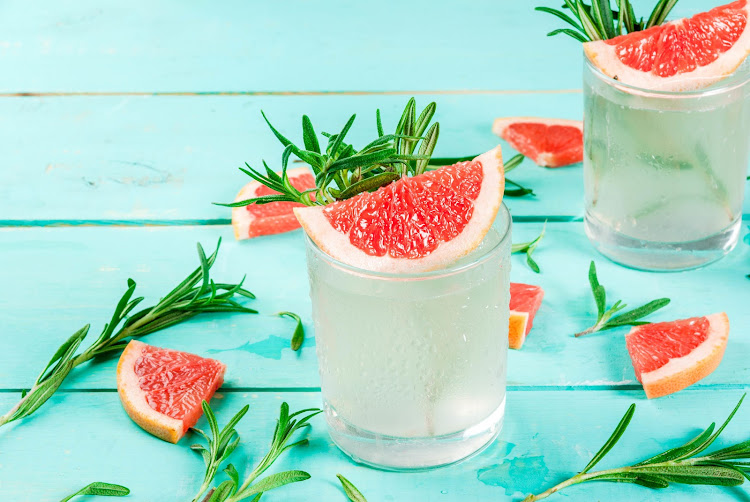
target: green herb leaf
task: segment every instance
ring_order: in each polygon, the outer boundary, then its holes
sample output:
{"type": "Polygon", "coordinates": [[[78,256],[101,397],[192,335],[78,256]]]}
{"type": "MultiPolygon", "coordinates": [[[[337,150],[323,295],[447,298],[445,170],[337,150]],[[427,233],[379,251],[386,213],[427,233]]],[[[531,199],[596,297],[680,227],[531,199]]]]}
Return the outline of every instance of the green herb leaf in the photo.
{"type": "Polygon", "coordinates": [[[749,478],[750,461],[750,440],[722,449],[701,457],[695,457],[716,440],[722,431],[735,415],[745,396],[744,394],[737,405],[719,430],[712,435],[713,424],[705,431],[681,447],[671,449],[631,466],[595,472],[588,471],[607,454],[622,435],[633,415],[635,405],[631,405],[612,435],[587,466],[580,473],[540,494],[527,496],[523,502],[532,502],[541,500],[569,486],[592,481],[602,481],[632,483],[654,489],[663,489],[668,487],[670,483],[713,486],[740,486],[749,478]]]}
{"type": "Polygon", "coordinates": [[[207,257],[199,243],[198,250],[200,266],[155,305],[129,315],[143,298],[131,299],[136,287],[135,282],[129,279],[126,290],[116,307],[109,323],[104,325],[101,335],[83,352],[77,353],[78,348],[88,332],[89,325],[84,326],[64,342],[56,351],[32,387],[13,408],[0,418],[0,426],[10,422],[30,416],[54,394],[73,369],[94,358],[111,357],[121,351],[129,340],[147,335],[185,321],[199,314],[224,312],[243,313],[258,313],[254,310],[243,306],[234,300],[235,295],[253,298],[252,293],[243,289],[241,284],[214,284],[209,277],[209,271],[216,259],[221,241],[220,239],[214,253],[207,257]]]}
{"type": "Polygon", "coordinates": [[[594,299],[597,309],[597,320],[595,324],[585,330],[575,334],[576,338],[584,335],[628,325],[633,326],[648,324],[648,322],[638,320],[647,316],[664,307],[670,303],[670,299],[666,298],[662,298],[650,301],[646,304],[614,317],[617,312],[625,309],[626,305],[619,299],[608,311],[606,308],[606,295],[604,287],[599,283],[594,260],[590,265],[588,277],[594,299]]]}
{"type": "Polygon", "coordinates": [[[540,269],[537,263],[533,260],[532,256],[534,251],[545,235],[546,229],[546,220],[541,232],[534,240],[527,242],[516,244],[512,244],[511,253],[518,253],[522,252],[526,254],[526,262],[530,269],[536,273],[540,273],[540,269]]]}
{"type": "Polygon", "coordinates": [[[340,482],[344,491],[350,502],[367,502],[366,498],[362,494],[352,483],[341,474],[336,475],[340,482]]]}
{"type": "Polygon", "coordinates": [[[60,502],[67,502],[76,497],[77,496],[96,496],[119,497],[123,497],[130,494],[130,490],[124,486],[102,482],[93,482],[74,493],[62,499],[60,502]]]}
{"type": "Polygon", "coordinates": [[[288,317],[294,319],[296,322],[296,326],[291,341],[291,346],[292,350],[297,351],[301,346],[304,340],[305,334],[303,325],[300,316],[294,313],[290,312],[279,312],[277,315],[284,317],[288,317]]]}

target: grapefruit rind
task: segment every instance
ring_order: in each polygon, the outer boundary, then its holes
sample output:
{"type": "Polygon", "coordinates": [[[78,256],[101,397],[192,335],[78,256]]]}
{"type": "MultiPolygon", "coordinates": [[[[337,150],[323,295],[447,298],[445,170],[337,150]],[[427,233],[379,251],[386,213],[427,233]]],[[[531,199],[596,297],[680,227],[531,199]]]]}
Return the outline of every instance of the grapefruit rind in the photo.
{"type": "MultiPolygon", "coordinates": [[[[717,368],[723,358],[729,334],[729,321],[727,315],[723,312],[706,316],[709,322],[709,330],[707,339],[685,356],[672,359],[661,367],[655,370],[641,374],[639,379],[649,399],[661,397],[674,393],[696,383],[710,374],[717,368]]],[[[640,329],[635,326],[626,336],[626,340],[640,329]]]]}
{"type": "MultiPolygon", "coordinates": [[[[286,232],[299,228],[299,225],[292,212],[287,215],[280,215],[263,218],[264,222],[271,223],[266,226],[274,227],[273,221],[277,221],[278,231],[260,232],[251,231],[254,223],[258,218],[250,214],[245,206],[242,207],[233,207],[231,217],[232,225],[236,241],[260,236],[286,232]],[[289,223],[295,223],[291,229],[289,223]]],[[[254,180],[246,184],[238,193],[233,202],[238,202],[252,198],[256,196],[256,190],[261,186],[260,182],[254,180]]],[[[292,181],[299,176],[306,174],[311,174],[307,168],[303,167],[287,170],[287,177],[292,181]]]]}
{"type": "MultiPolygon", "coordinates": [[[[722,54],[713,62],[689,72],[679,73],[670,77],[659,77],[649,72],[639,71],[628,66],[621,62],[616,53],[616,46],[609,44],[604,40],[583,43],[584,51],[589,61],[604,74],[625,84],[644,89],[657,91],[674,92],[681,92],[694,91],[711,85],[731,75],[742,63],[750,53],[750,1],[743,7],[748,18],[748,24],[740,37],[730,49],[722,54]]],[[[679,19],[662,25],[682,23],[685,19],[679,19]]]]}
{"type": "Polygon", "coordinates": [[[527,336],[527,327],[529,319],[529,312],[510,311],[509,324],[509,348],[514,349],[521,349],[527,336]]]}
{"type": "MultiPolygon", "coordinates": [[[[117,368],[117,388],[123,407],[130,418],[143,429],[153,435],[167,442],[176,443],[183,437],[186,431],[184,422],[161,413],[155,410],[148,404],[145,391],[140,388],[139,379],[134,370],[137,359],[141,356],[146,344],[137,340],[131,340],[122,353],[117,368]]],[[[222,384],[224,371],[222,370],[216,389],[222,384]]]]}
{"type": "MultiPolygon", "coordinates": [[[[492,129],[493,133],[502,138],[510,143],[509,139],[506,133],[508,127],[513,124],[522,123],[530,123],[543,124],[549,126],[554,126],[573,127],[578,129],[583,133],[583,122],[578,120],[534,117],[508,117],[495,119],[492,129]]],[[[544,167],[562,167],[569,164],[562,164],[557,161],[560,152],[543,152],[531,159],[538,165],[544,167]]],[[[581,154],[582,156],[583,145],[581,145],[581,154]]],[[[575,163],[583,161],[581,156],[581,160],[576,161],[575,163]]]]}
{"type": "Polygon", "coordinates": [[[372,256],[357,248],[350,243],[348,234],[337,231],[329,222],[322,211],[324,206],[304,207],[294,207],[294,212],[309,238],[325,253],[337,260],[351,266],[373,272],[394,274],[403,273],[417,273],[438,269],[461,258],[475,249],[481,242],[492,225],[501,204],[504,187],[503,165],[501,147],[497,147],[478,156],[473,160],[481,162],[483,169],[483,178],[479,196],[474,202],[474,211],[470,220],[459,235],[451,240],[440,244],[438,248],[431,253],[419,259],[401,259],[388,256],[372,256]]]}

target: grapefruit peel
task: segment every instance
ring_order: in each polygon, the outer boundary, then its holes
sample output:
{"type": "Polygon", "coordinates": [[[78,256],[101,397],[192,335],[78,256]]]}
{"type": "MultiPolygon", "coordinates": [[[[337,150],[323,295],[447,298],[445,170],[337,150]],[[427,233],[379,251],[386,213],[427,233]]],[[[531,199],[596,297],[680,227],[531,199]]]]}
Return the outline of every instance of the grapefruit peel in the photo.
{"type": "MultiPolygon", "coordinates": [[[[326,216],[326,211],[339,210],[341,204],[359,204],[358,198],[371,199],[382,190],[397,189],[399,183],[404,183],[403,179],[395,182],[372,193],[362,193],[352,198],[325,206],[295,208],[294,212],[309,238],[324,252],[335,259],[351,266],[378,273],[416,273],[438,269],[468,254],[479,245],[490,228],[502,202],[504,187],[504,175],[501,149],[499,146],[476,157],[473,161],[481,164],[483,176],[478,196],[473,201],[473,211],[470,220],[455,238],[443,242],[433,251],[416,259],[402,258],[394,258],[387,253],[381,256],[374,256],[353,245],[348,234],[336,229],[326,216]]],[[[421,183],[451,166],[446,167],[407,179],[415,183],[421,183]]]]}
{"type": "Polygon", "coordinates": [[[583,158],[583,125],[582,121],[563,119],[531,117],[509,117],[495,119],[492,129],[494,133],[506,141],[513,148],[523,155],[530,158],[539,166],[552,168],[565,166],[582,162],[583,158]]]}
{"type": "MultiPolygon", "coordinates": [[[[176,443],[182,438],[189,428],[195,424],[203,412],[201,404],[203,400],[209,401],[215,392],[222,384],[226,366],[218,361],[204,358],[181,352],[153,347],[137,340],[131,340],[120,357],[117,368],[117,388],[123,407],[130,418],[143,429],[153,435],[165,441],[176,443]],[[187,356],[194,360],[210,365],[210,369],[213,373],[208,387],[200,399],[196,399],[193,408],[182,418],[177,418],[161,413],[152,407],[149,403],[150,392],[142,388],[140,376],[136,373],[135,368],[144,354],[144,350],[149,349],[187,356]]],[[[179,372],[172,373],[173,367],[162,373],[159,379],[160,383],[172,384],[176,387],[180,385],[179,372]]]]}
{"type": "MultiPolygon", "coordinates": [[[[644,330],[657,330],[662,326],[667,326],[675,323],[660,323],[634,327],[626,336],[626,343],[636,372],[636,376],[641,383],[649,399],[665,396],[676,392],[696,383],[710,374],[717,368],[723,357],[728,339],[729,329],[729,321],[727,316],[724,312],[705,316],[709,326],[705,340],[683,356],[670,359],[667,363],[651,371],[642,372],[637,361],[641,351],[639,336],[644,330]]],[[[668,341],[672,341],[670,336],[668,341]]]]}
{"type": "MultiPolygon", "coordinates": [[[[688,18],[673,21],[641,31],[618,36],[612,39],[589,42],[583,44],[585,54],[590,62],[604,74],[625,84],[647,90],[680,92],[697,90],[708,86],[727,77],[737,69],[750,53],[750,31],[747,26],[750,15],[750,4],[745,0],[740,0],[688,18]],[[638,58],[635,64],[647,64],[636,53],[642,48],[652,46],[661,48],[668,47],[675,51],[681,48],[683,53],[693,53],[693,49],[698,50],[709,43],[723,47],[727,45],[727,41],[715,36],[712,40],[707,32],[722,32],[726,35],[727,25],[732,22],[743,24],[743,31],[728,50],[716,53],[712,62],[701,66],[693,60],[694,70],[678,72],[670,76],[659,76],[653,72],[662,70],[666,63],[656,64],[648,71],[642,71],[625,64],[622,59],[628,57],[638,58]],[[680,33],[695,33],[695,39],[690,41],[696,46],[691,46],[685,38],[675,38],[680,33]],[[709,25],[710,19],[712,15],[715,26],[709,25]]],[[[651,53],[646,56],[657,60],[662,59],[663,53],[651,53]]]]}

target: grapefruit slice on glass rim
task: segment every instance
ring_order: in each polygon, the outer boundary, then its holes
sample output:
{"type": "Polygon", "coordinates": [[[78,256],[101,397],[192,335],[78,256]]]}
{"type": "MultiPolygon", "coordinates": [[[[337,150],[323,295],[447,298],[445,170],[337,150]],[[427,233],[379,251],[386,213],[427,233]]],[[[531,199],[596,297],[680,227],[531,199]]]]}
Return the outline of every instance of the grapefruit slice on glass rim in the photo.
{"type": "Polygon", "coordinates": [[[559,167],[576,163],[583,162],[583,122],[574,120],[527,117],[497,118],[493,125],[493,132],[509,143],[511,147],[523,155],[532,159],[537,165],[545,167],[559,167]]]}
{"type": "Polygon", "coordinates": [[[123,406],[128,415],[142,428],[156,437],[172,443],[177,443],[190,427],[194,426],[202,414],[202,400],[209,401],[216,391],[221,386],[226,367],[223,363],[184,352],[151,346],[136,340],[131,340],[121,355],[117,368],[117,388],[123,406]]]}
{"type": "Polygon", "coordinates": [[[750,51],[750,32],[747,28],[750,6],[747,0],[740,0],[688,18],[673,21],[638,32],[631,33],[607,40],[584,43],[584,50],[591,63],[607,75],[629,85],[652,90],[673,91],[688,91],[703,88],[731,74],[746,58],[750,51]]]}
{"type": "Polygon", "coordinates": [[[413,177],[405,177],[373,192],[365,192],[351,198],[324,206],[294,208],[294,212],[308,236],[328,255],[346,264],[371,271],[391,273],[416,273],[440,268],[471,252],[480,244],[490,227],[502,202],[504,178],[501,150],[499,146],[470,161],[459,163],[413,177]]]}
{"type": "Polygon", "coordinates": [[[729,331],[729,320],[724,312],[711,315],[670,322],[655,323],[634,327],[626,336],[626,343],[635,371],[637,379],[641,382],[648,398],[654,398],[671,394],[694,384],[714,371],[721,361],[726,347],[729,331]]]}
{"type": "MultiPolygon", "coordinates": [[[[241,240],[266,235],[287,232],[300,227],[299,223],[293,213],[293,207],[302,207],[302,204],[291,202],[273,202],[266,204],[251,204],[247,206],[232,208],[232,224],[236,239],[241,240]]],[[[301,192],[315,187],[315,180],[313,174],[304,166],[286,171],[291,184],[301,192]]],[[[233,202],[237,202],[256,197],[279,193],[256,181],[252,181],[243,187],[233,202]]]]}
{"type": "Polygon", "coordinates": [[[510,308],[509,331],[509,348],[514,349],[521,349],[524,343],[526,338],[532,327],[534,317],[541,305],[544,294],[544,290],[538,286],[510,282],[510,308]]]}

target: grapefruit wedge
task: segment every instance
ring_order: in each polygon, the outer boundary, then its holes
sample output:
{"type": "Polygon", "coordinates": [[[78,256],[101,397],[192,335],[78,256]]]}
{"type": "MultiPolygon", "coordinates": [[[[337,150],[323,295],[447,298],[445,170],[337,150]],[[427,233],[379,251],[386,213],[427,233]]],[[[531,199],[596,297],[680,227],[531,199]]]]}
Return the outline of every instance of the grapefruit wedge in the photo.
{"type": "MultiPolygon", "coordinates": [[[[292,202],[274,202],[266,204],[251,204],[247,206],[232,208],[232,224],[236,239],[241,240],[266,235],[286,232],[300,227],[292,208],[304,205],[292,202]]],[[[307,190],[315,187],[314,175],[306,168],[302,167],[286,171],[291,185],[301,191],[307,190]]],[[[260,196],[276,194],[277,192],[256,181],[252,181],[242,188],[235,199],[237,202],[260,196]]]]}
{"type": "Polygon", "coordinates": [[[525,156],[531,158],[537,165],[545,167],[559,167],[576,163],[583,162],[583,126],[582,121],[528,117],[497,118],[493,125],[493,132],[508,142],[510,146],[525,156]]]}
{"type": "Polygon", "coordinates": [[[538,286],[510,282],[510,312],[509,335],[509,347],[513,349],[520,349],[532,327],[534,317],[541,305],[544,294],[544,290],[538,286]]]}
{"type": "Polygon", "coordinates": [[[405,177],[374,192],[365,192],[349,199],[323,206],[294,208],[294,212],[307,234],[325,253],[344,263],[371,271],[393,273],[419,272],[437,269],[448,264],[469,253],[478,246],[491,226],[502,201],[504,185],[503,163],[500,146],[470,161],[459,163],[413,177],[405,177]]]}
{"type": "Polygon", "coordinates": [[[677,20],[642,31],[619,36],[609,40],[584,43],[584,49],[589,60],[605,74],[624,83],[646,89],[669,91],[687,91],[706,87],[732,73],[745,59],[750,51],[750,32],[747,28],[750,6],[747,0],[740,0],[696,15],[691,18],[677,20]]]}
{"type": "Polygon", "coordinates": [[[671,394],[694,384],[714,371],[721,361],[726,347],[729,331],[729,322],[726,313],[719,313],[706,316],[669,322],[655,323],[634,327],[626,336],[626,344],[638,379],[642,384],[648,398],[655,398],[671,394]]]}
{"type": "Polygon", "coordinates": [[[117,388],[123,406],[128,415],[142,428],[153,435],[168,442],[175,443],[195,424],[202,414],[202,400],[208,401],[222,384],[226,366],[218,361],[183,352],[151,346],[136,340],[131,340],[120,357],[117,369],[117,388]]]}

